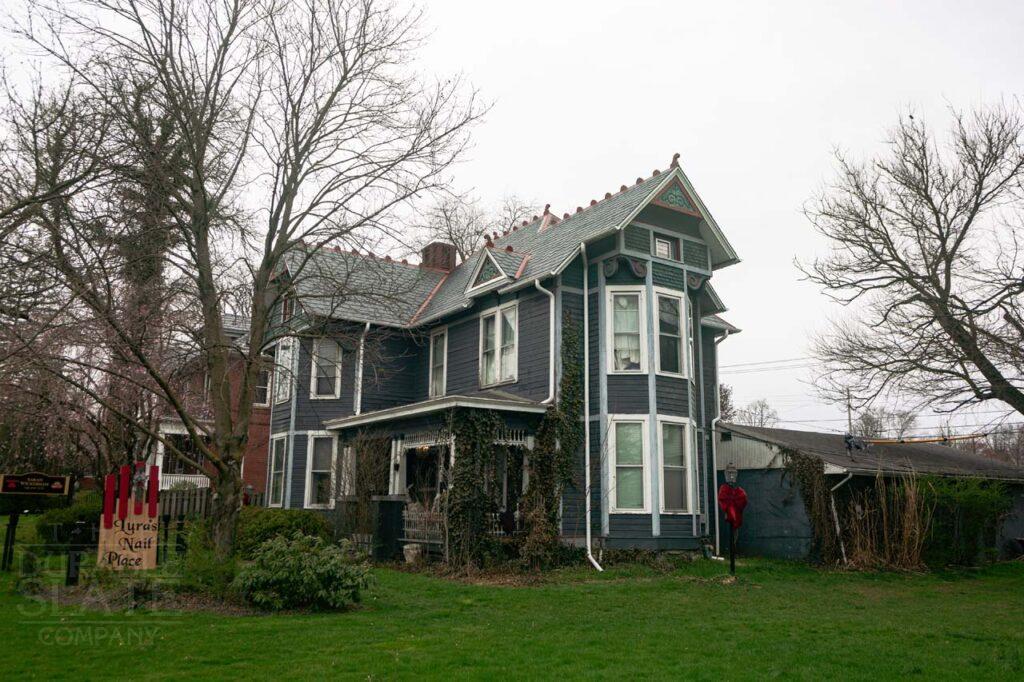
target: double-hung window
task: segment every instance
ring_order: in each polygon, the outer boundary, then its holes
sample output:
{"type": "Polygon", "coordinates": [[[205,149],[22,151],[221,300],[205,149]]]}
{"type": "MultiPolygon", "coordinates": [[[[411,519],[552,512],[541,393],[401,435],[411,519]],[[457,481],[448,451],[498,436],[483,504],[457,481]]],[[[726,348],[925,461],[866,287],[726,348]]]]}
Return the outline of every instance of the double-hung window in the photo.
{"type": "Polygon", "coordinates": [[[264,353],[260,355],[259,364],[260,362],[256,375],[253,401],[256,406],[269,406],[271,383],[273,374],[272,369],[274,361],[272,354],[264,353]]]}
{"type": "Polygon", "coordinates": [[[647,423],[645,419],[615,418],[611,423],[612,461],[612,491],[613,499],[612,512],[649,512],[649,490],[646,464],[647,460],[648,444],[647,423]]]}
{"type": "Polygon", "coordinates": [[[659,425],[661,460],[661,511],[668,513],[681,513],[691,511],[691,481],[690,476],[691,466],[689,429],[687,424],[683,422],[660,420],[659,425]]]}
{"type": "Polygon", "coordinates": [[[664,374],[683,376],[684,370],[684,352],[686,335],[683,325],[685,302],[682,295],[658,292],[656,296],[657,304],[657,372],[664,374]]]}
{"type": "Polygon", "coordinates": [[[518,343],[517,305],[513,303],[481,315],[481,338],[480,347],[481,369],[481,385],[486,386],[515,381],[517,377],[518,363],[517,347],[518,343]]]}
{"type": "Polygon", "coordinates": [[[308,434],[307,482],[306,506],[312,508],[326,508],[333,505],[334,481],[334,474],[337,444],[336,438],[330,434],[308,434]]]}
{"type": "Polygon", "coordinates": [[[429,383],[429,397],[439,397],[445,395],[446,389],[446,367],[447,345],[447,330],[442,330],[432,334],[430,338],[430,355],[429,364],[430,368],[429,383]]]}
{"type": "Polygon", "coordinates": [[[643,290],[633,288],[628,290],[610,289],[608,297],[610,339],[609,370],[613,373],[640,373],[646,371],[646,339],[644,301],[643,290]]]}
{"type": "Polygon", "coordinates": [[[311,389],[311,398],[336,398],[340,397],[342,351],[338,343],[332,339],[324,338],[316,338],[313,343],[311,389]]]}
{"type": "Polygon", "coordinates": [[[696,380],[695,367],[695,360],[694,343],[692,340],[697,336],[695,331],[692,307],[687,301],[685,318],[686,322],[686,331],[685,338],[687,339],[686,346],[686,352],[688,360],[689,375],[692,379],[696,380]]]}
{"type": "Polygon", "coordinates": [[[272,438],[271,447],[269,493],[269,506],[283,506],[284,476],[287,442],[286,436],[272,438]]]}
{"type": "Polygon", "coordinates": [[[275,370],[276,380],[274,384],[274,393],[275,403],[281,403],[290,400],[293,380],[292,368],[293,364],[294,339],[286,339],[278,343],[275,356],[275,370]]]}

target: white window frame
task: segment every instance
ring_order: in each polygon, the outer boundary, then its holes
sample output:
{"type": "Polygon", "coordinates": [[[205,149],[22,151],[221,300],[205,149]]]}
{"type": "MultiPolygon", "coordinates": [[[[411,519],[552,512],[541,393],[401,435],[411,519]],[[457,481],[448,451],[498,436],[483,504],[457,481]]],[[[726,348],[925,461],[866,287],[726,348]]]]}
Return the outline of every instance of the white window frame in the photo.
{"type": "Polygon", "coordinates": [[[270,407],[273,397],[274,361],[273,356],[264,351],[260,355],[258,360],[261,364],[261,367],[257,369],[256,376],[256,384],[254,387],[254,398],[255,398],[256,389],[259,385],[259,376],[262,371],[267,371],[266,400],[262,402],[254,399],[253,406],[258,407],[270,407]],[[267,365],[264,370],[263,364],[267,365]]]}
{"type": "Polygon", "coordinates": [[[329,431],[308,431],[306,445],[306,478],[304,507],[310,509],[330,509],[334,508],[336,485],[338,442],[336,434],[329,431]],[[315,439],[329,439],[331,443],[330,470],[330,498],[328,504],[313,504],[312,499],[312,477],[314,472],[312,468],[314,449],[314,443],[315,439]]]}
{"type": "MultiPolygon", "coordinates": [[[[428,376],[428,396],[432,398],[446,396],[448,341],[448,331],[446,327],[434,331],[430,334],[429,341],[428,376]],[[441,380],[440,392],[436,393],[433,389],[434,356],[435,340],[439,337],[443,337],[443,354],[441,368],[442,375],[441,380]]],[[[482,322],[481,324],[481,337],[482,335],[482,322]]],[[[518,316],[517,318],[517,329],[518,327],[518,316]]]]}
{"type": "Polygon", "coordinates": [[[478,370],[480,388],[485,388],[516,383],[518,379],[519,357],[519,334],[520,318],[518,301],[505,304],[483,311],[479,318],[478,370]],[[515,309],[515,322],[514,337],[515,359],[512,377],[508,379],[502,379],[503,371],[501,356],[501,333],[502,313],[509,309],[515,309]],[[484,337],[485,319],[495,317],[495,346],[496,380],[485,384],[484,375],[484,337]]]}
{"type": "Polygon", "coordinates": [[[338,399],[341,394],[341,382],[342,370],[343,350],[341,346],[336,340],[325,337],[315,337],[312,342],[310,360],[311,358],[310,384],[309,391],[311,400],[338,399]],[[319,356],[321,343],[328,341],[335,344],[337,351],[335,366],[336,371],[335,376],[334,388],[332,394],[317,394],[317,359],[319,356]]]}
{"type": "Polygon", "coordinates": [[[609,513],[622,514],[651,514],[651,493],[650,472],[651,450],[649,420],[649,415],[609,415],[609,431],[608,435],[610,470],[609,513]],[[643,453],[641,458],[642,464],[642,471],[641,478],[644,488],[644,500],[642,509],[635,509],[629,508],[621,509],[616,506],[617,474],[617,431],[616,425],[620,423],[635,423],[641,425],[643,453]]]}
{"type": "Polygon", "coordinates": [[[292,386],[294,382],[294,370],[295,348],[298,340],[290,337],[277,343],[275,355],[275,365],[273,387],[274,387],[273,400],[274,404],[280,404],[290,402],[292,395],[292,386]],[[288,361],[287,366],[281,363],[281,356],[283,348],[288,348],[288,361]]]}
{"type": "Polygon", "coordinates": [[[694,423],[690,418],[659,415],[658,420],[657,436],[658,440],[658,453],[657,462],[659,483],[660,505],[660,513],[670,515],[690,515],[694,513],[694,487],[696,483],[696,478],[693,436],[695,432],[694,423]],[[686,510],[667,510],[665,506],[665,486],[663,445],[664,441],[663,431],[666,424],[684,426],[683,438],[684,448],[684,468],[687,473],[686,488],[686,510]]]}
{"type": "Polygon", "coordinates": [[[288,453],[288,434],[284,434],[277,436],[272,436],[270,440],[269,465],[269,469],[267,493],[268,507],[283,507],[284,501],[286,494],[285,487],[287,478],[286,476],[288,453]],[[273,500],[273,480],[277,472],[281,477],[281,500],[275,503],[273,500]],[[281,467],[280,473],[275,471],[274,466],[275,448],[277,442],[283,442],[281,467]]]}
{"type": "MultiPolygon", "coordinates": [[[[651,254],[656,258],[676,263],[682,262],[683,258],[683,245],[681,237],[676,235],[671,235],[661,232],[652,231],[652,245],[651,254]],[[678,257],[667,256],[662,256],[657,253],[658,241],[666,242],[678,252],[678,257]]],[[[670,251],[674,250],[670,247],[670,251]]]]}
{"type": "Polygon", "coordinates": [[[685,323],[686,329],[686,340],[685,344],[686,350],[686,363],[689,379],[696,381],[695,354],[695,345],[698,337],[695,336],[693,310],[690,304],[689,296],[687,294],[686,299],[685,323]]]}
{"type": "Polygon", "coordinates": [[[652,308],[654,319],[653,329],[655,337],[655,370],[658,375],[680,378],[690,378],[689,364],[690,354],[688,349],[690,333],[688,329],[689,302],[688,297],[685,293],[660,287],[655,287],[652,308]],[[680,369],[678,373],[661,370],[660,313],[659,297],[675,298],[680,304],[680,316],[679,320],[680,334],[680,369]]]}
{"type": "Polygon", "coordinates": [[[621,286],[606,286],[606,296],[605,300],[607,327],[605,339],[606,343],[607,367],[607,374],[636,375],[647,374],[649,370],[649,364],[647,344],[647,311],[646,290],[645,286],[637,286],[633,285],[621,286]],[[639,296],[639,311],[640,357],[639,368],[635,370],[619,370],[615,368],[614,345],[615,341],[614,302],[615,295],[634,294],[639,296]]]}

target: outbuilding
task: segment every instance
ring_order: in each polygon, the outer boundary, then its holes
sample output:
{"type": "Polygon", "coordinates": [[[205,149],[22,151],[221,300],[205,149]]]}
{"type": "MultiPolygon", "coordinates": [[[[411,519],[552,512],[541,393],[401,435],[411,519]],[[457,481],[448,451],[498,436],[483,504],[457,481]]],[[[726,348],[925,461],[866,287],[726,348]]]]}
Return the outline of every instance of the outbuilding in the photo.
{"type": "MultiPolygon", "coordinates": [[[[779,558],[808,559],[814,550],[814,534],[802,494],[788,467],[794,454],[820,460],[829,491],[834,497],[842,488],[868,484],[880,475],[891,477],[912,474],[970,477],[1008,482],[1013,498],[1012,509],[1002,522],[996,538],[996,549],[1003,555],[1020,554],[1024,528],[1024,469],[938,443],[869,444],[846,435],[720,423],[716,434],[718,481],[724,481],[724,470],[730,463],[738,469],[738,484],[746,490],[749,500],[739,538],[743,553],[779,558]]],[[[719,518],[720,538],[724,543],[728,530],[719,518]]]]}

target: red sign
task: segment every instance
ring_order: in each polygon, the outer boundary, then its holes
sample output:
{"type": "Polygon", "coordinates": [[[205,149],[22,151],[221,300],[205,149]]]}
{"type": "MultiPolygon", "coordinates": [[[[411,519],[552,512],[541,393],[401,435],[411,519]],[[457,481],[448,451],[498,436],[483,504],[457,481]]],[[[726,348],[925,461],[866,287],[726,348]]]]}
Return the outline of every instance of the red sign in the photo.
{"type": "Polygon", "coordinates": [[[12,474],[0,475],[0,493],[7,494],[22,494],[56,496],[68,495],[70,490],[70,476],[51,476],[40,473],[27,473],[25,474],[12,474]]]}
{"type": "Polygon", "coordinates": [[[747,496],[743,488],[726,484],[722,484],[718,491],[719,505],[725,513],[727,520],[733,528],[739,528],[742,524],[742,515],[747,503],[747,496]]]}

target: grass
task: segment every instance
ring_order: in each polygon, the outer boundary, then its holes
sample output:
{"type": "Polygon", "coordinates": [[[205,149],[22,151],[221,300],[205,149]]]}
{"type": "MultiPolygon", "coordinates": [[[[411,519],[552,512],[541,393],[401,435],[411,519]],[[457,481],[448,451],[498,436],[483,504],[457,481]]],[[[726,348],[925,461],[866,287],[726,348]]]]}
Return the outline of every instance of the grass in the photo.
{"type": "Polygon", "coordinates": [[[975,572],[921,575],[835,573],[782,562],[747,560],[740,563],[741,579],[730,585],[721,580],[725,565],[701,561],[665,575],[641,566],[618,567],[599,575],[584,568],[554,572],[541,585],[526,587],[471,585],[386,569],[377,570],[378,582],[358,611],[340,614],[239,617],[188,613],[107,613],[49,607],[12,594],[10,577],[0,583],[0,679],[94,677],[118,673],[151,678],[190,676],[209,678],[350,677],[371,678],[419,677],[526,678],[578,677],[631,678],[894,678],[899,677],[1021,679],[1024,671],[1024,563],[1006,564],[975,572]]]}

